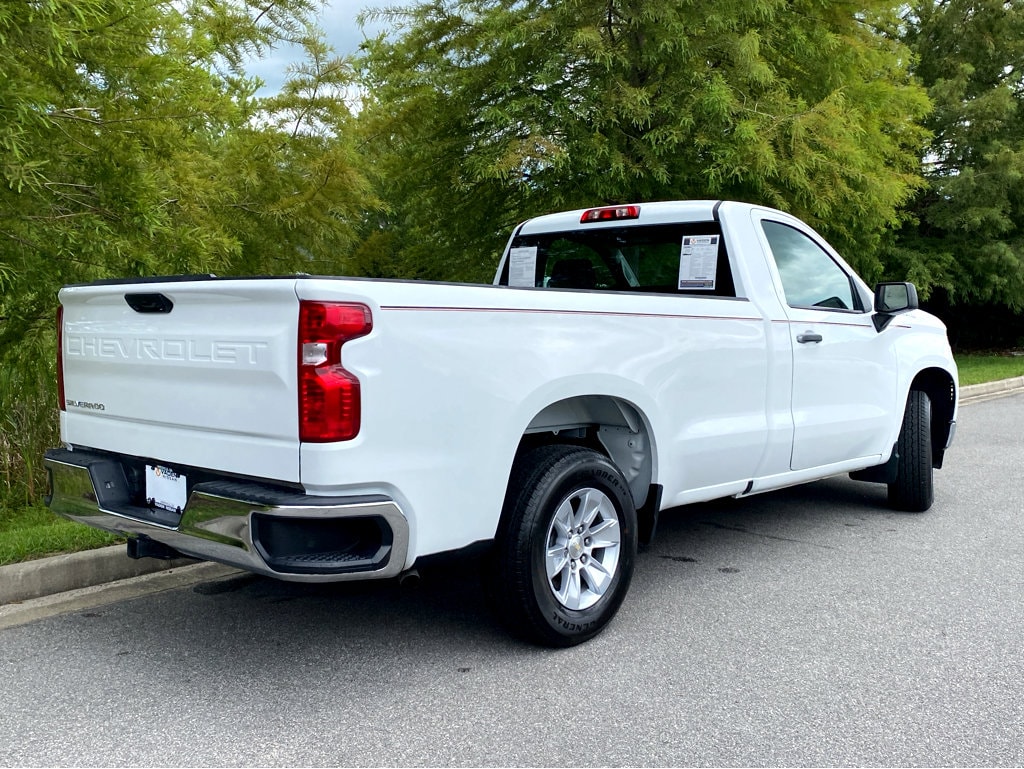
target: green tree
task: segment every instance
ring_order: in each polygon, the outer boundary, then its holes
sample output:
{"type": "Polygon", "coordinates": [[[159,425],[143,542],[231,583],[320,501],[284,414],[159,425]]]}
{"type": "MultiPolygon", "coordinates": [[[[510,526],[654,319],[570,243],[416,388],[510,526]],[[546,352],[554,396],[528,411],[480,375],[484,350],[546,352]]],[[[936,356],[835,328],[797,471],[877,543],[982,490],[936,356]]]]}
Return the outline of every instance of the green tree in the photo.
{"type": "Polygon", "coordinates": [[[863,271],[878,273],[875,251],[882,231],[897,222],[897,210],[918,184],[918,152],[925,135],[916,122],[928,109],[927,97],[906,72],[910,53],[890,34],[897,21],[893,3],[801,0],[435,0],[390,13],[395,32],[365,45],[363,123],[365,152],[374,154],[380,192],[390,208],[383,227],[394,235],[371,249],[374,259],[406,274],[487,278],[502,240],[517,220],[546,211],[602,203],[689,197],[732,198],[761,202],[792,211],[822,229],[863,271]]]}
{"type": "Polygon", "coordinates": [[[366,187],[356,171],[343,93],[352,73],[346,62],[334,59],[309,25],[314,0],[191,0],[184,2],[141,0],[9,0],[0,5],[0,153],[0,279],[5,290],[0,308],[0,354],[43,318],[50,322],[59,285],[99,278],[172,273],[310,270],[308,265],[332,262],[350,245],[353,225],[362,219],[366,187]],[[310,58],[291,78],[281,94],[269,99],[254,98],[259,82],[244,75],[244,61],[280,41],[304,42],[310,58]]]}
{"type": "MultiPolygon", "coordinates": [[[[104,278],[183,273],[241,274],[336,271],[355,241],[355,230],[367,217],[369,186],[359,171],[347,101],[353,73],[349,63],[333,56],[310,21],[322,0],[0,0],[0,311],[0,366],[9,374],[0,380],[0,449],[6,456],[36,457],[52,438],[54,396],[36,391],[53,377],[53,331],[57,291],[62,285],[104,278]],[[266,99],[255,96],[261,83],[245,74],[246,61],[285,41],[305,46],[307,60],[290,74],[281,93],[266,99]]],[[[6,479],[15,475],[6,461],[6,479]]]]}
{"type": "Polygon", "coordinates": [[[916,73],[926,87],[936,108],[925,122],[933,137],[924,154],[924,167],[928,185],[910,206],[915,221],[901,232],[890,261],[890,273],[905,275],[925,288],[945,287],[954,301],[999,303],[1018,311],[1024,310],[1024,0],[921,0],[908,15],[904,39],[917,55],[916,73]]]}

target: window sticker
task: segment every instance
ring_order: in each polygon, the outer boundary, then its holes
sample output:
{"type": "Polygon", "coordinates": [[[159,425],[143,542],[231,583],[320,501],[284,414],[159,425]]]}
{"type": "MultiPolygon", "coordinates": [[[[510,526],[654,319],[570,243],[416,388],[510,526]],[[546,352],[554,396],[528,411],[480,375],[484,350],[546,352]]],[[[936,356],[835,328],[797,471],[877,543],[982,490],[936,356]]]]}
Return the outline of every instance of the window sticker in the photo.
{"type": "Polygon", "coordinates": [[[698,236],[683,236],[679,267],[679,289],[693,289],[714,291],[716,285],[718,250],[720,235],[702,235],[698,236]]]}
{"type": "Polygon", "coordinates": [[[531,247],[521,247],[511,248],[509,252],[509,270],[508,285],[519,287],[534,287],[536,283],[537,246],[531,247]]]}

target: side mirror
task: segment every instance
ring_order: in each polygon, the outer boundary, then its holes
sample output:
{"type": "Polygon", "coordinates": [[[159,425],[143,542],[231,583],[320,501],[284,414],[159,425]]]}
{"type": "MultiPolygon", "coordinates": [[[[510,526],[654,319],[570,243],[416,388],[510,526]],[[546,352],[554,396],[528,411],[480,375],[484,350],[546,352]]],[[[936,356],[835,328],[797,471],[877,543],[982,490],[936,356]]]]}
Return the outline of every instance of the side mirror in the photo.
{"type": "Polygon", "coordinates": [[[897,313],[917,309],[919,305],[916,288],[913,283],[905,282],[878,283],[875,288],[874,308],[878,313],[897,313]]]}
{"type": "Polygon", "coordinates": [[[874,303],[875,314],[873,320],[877,331],[881,332],[889,323],[894,315],[919,308],[919,302],[915,284],[908,282],[887,282],[877,284],[875,288],[874,303]]]}

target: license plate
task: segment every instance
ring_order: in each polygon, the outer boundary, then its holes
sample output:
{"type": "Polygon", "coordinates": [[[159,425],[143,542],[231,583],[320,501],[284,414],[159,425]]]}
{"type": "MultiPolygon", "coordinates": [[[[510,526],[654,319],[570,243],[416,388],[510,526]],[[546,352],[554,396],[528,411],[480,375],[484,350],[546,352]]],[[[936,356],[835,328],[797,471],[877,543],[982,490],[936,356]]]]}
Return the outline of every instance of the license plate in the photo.
{"type": "Polygon", "coordinates": [[[146,465],[146,497],[149,504],[156,507],[173,512],[180,512],[185,508],[187,499],[187,486],[186,475],[178,473],[167,467],[156,465],[146,465]]]}

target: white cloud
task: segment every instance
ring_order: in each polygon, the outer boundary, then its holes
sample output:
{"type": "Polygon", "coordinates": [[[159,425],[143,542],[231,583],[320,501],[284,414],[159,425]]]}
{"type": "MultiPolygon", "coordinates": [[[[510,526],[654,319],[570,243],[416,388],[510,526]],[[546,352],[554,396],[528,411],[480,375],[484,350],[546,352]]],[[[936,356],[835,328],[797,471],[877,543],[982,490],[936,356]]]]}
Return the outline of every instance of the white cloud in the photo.
{"type": "MultiPolygon", "coordinates": [[[[328,44],[332,46],[337,54],[343,56],[357,52],[360,44],[366,39],[376,36],[385,28],[385,22],[369,21],[362,29],[356,19],[361,11],[376,8],[383,8],[404,4],[399,0],[329,0],[316,21],[325,33],[328,44]]],[[[293,46],[287,46],[270,51],[261,59],[252,61],[248,68],[249,73],[260,78],[266,83],[261,94],[272,94],[279,90],[285,78],[287,67],[302,61],[302,50],[293,46]]]]}

